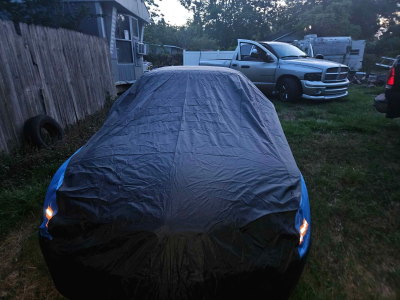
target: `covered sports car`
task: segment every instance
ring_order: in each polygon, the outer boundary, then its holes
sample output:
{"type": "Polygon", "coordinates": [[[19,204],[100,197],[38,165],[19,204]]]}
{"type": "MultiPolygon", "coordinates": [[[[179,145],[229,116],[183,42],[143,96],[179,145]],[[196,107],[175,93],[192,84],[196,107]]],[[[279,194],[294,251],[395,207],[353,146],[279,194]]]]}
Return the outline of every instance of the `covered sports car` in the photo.
{"type": "Polygon", "coordinates": [[[45,199],[43,221],[40,228],[40,245],[56,287],[65,296],[72,299],[287,299],[300,278],[310,246],[311,226],[309,203],[306,186],[293,157],[273,105],[246,77],[239,72],[225,68],[191,67],[167,67],[147,73],[114,104],[102,128],[58,170],[51,183],[45,199]]]}

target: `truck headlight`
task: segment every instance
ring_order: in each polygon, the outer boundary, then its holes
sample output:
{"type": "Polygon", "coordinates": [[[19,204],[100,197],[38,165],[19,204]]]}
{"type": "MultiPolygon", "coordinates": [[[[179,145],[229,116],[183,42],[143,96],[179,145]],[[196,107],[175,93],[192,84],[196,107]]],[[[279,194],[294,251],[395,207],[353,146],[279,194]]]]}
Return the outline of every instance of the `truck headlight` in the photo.
{"type": "Polygon", "coordinates": [[[308,81],[321,81],[322,77],[322,73],[307,73],[304,75],[304,79],[308,81]]]}

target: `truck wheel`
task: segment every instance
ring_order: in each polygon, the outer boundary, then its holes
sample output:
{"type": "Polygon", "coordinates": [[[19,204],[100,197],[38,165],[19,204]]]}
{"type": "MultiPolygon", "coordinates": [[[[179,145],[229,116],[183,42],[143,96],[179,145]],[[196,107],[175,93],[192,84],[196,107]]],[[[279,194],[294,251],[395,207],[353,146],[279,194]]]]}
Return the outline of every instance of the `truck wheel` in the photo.
{"type": "Polygon", "coordinates": [[[285,102],[291,102],[296,100],[300,98],[301,94],[301,88],[299,84],[295,79],[288,77],[289,78],[284,78],[278,88],[278,97],[280,101],[285,102]]]}
{"type": "Polygon", "coordinates": [[[64,136],[64,131],[61,125],[55,120],[47,115],[42,114],[31,118],[26,121],[23,129],[25,138],[27,142],[32,144],[38,147],[48,148],[50,143],[54,142],[57,139],[61,140],[64,136]]]}

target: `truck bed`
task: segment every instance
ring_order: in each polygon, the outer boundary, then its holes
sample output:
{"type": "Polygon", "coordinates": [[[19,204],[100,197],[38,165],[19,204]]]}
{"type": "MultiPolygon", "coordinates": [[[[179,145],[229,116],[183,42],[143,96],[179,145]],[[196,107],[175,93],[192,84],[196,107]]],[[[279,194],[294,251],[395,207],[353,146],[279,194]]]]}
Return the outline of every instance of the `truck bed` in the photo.
{"type": "Polygon", "coordinates": [[[199,66],[208,66],[221,67],[225,67],[229,68],[231,64],[231,60],[223,59],[218,59],[214,60],[200,60],[199,66]]]}

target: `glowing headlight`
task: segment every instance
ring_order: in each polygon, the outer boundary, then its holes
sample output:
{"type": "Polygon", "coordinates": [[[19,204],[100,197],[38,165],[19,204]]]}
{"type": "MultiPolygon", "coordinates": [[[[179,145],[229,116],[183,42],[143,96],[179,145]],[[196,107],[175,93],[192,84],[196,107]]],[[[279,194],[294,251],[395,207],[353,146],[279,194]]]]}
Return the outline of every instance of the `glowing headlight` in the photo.
{"type": "Polygon", "coordinates": [[[49,205],[48,208],[46,210],[46,216],[48,220],[47,225],[46,223],[46,227],[48,227],[48,223],[50,219],[51,219],[53,215],[53,211],[50,207],[49,205]]]}
{"type": "Polygon", "coordinates": [[[304,79],[308,81],[321,81],[322,77],[322,73],[307,73],[304,75],[304,79]]]}
{"type": "Polygon", "coordinates": [[[301,244],[303,241],[303,239],[306,233],[308,228],[308,224],[306,220],[307,219],[303,219],[303,223],[300,227],[300,240],[299,244],[301,244]]]}

